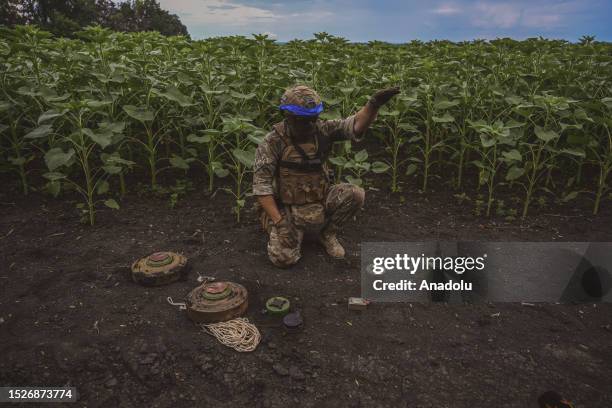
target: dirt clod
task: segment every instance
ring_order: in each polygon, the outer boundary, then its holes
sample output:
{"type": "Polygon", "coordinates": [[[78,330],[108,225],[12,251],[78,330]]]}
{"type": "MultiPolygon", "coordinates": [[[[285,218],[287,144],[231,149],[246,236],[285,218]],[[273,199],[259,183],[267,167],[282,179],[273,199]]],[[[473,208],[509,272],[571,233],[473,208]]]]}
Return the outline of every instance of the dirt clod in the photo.
{"type": "Polygon", "coordinates": [[[272,367],[275,373],[281,376],[285,376],[289,375],[289,370],[288,370],[282,365],[278,363],[277,363],[272,366],[272,367]]]}

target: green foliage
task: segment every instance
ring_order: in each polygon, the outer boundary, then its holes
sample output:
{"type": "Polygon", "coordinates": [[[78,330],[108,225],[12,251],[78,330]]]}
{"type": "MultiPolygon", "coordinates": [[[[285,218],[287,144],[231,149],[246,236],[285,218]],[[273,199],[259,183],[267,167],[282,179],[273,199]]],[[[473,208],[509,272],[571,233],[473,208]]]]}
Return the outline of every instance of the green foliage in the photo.
{"type": "Polygon", "coordinates": [[[389,165],[383,162],[378,161],[372,162],[368,161],[368,155],[367,150],[363,149],[348,157],[348,159],[342,156],[338,156],[330,158],[330,162],[342,170],[346,170],[349,174],[345,176],[345,180],[350,183],[361,187],[364,183],[363,176],[369,172],[378,173],[386,173],[389,169],[389,165]]]}
{"type": "MultiPolygon", "coordinates": [[[[377,42],[354,44],[322,32],[309,41],[296,40],[280,45],[264,35],[214,38],[195,42],[183,36],[166,37],[154,32],[122,33],[96,26],[77,32],[75,39],[58,38],[33,26],[15,26],[0,35],[0,170],[14,173],[24,193],[40,187],[57,197],[68,189],[81,195],[81,214],[93,224],[96,207],[119,207],[118,198],[131,188],[125,176],[130,172],[150,177],[151,190],[162,189],[157,180],[160,173],[177,179],[169,201],[174,206],[187,189],[186,179],[204,172],[208,192],[225,191],[234,198],[233,212],[239,220],[249,192],[255,150],[273,124],[281,120],[277,105],[282,89],[300,82],[318,89],[326,106],[323,119],[335,119],[354,114],[378,88],[399,84],[403,92],[382,109],[367,139],[367,151],[351,142],[335,143],[330,163],[335,166],[337,181],[361,182],[377,173],[385,176],[376,178],[397,192],[408,187],[426,192],[434,185],[454,185],[458,198],[472,205],[476,214],[514,217],[520,205],[523,218],[544,194],[549,201],[571,206],[574,200],[593,197],[595,214],[610,196],[609,180],[612,169],[612,142],[611,45],[585,37],[580,45],[540,39],[461,42],[413,42],[399,45],[377,42]],[[507,205],[496,198],[501,188],[520,200],[507,205]]],[[[119,10],[144,6],[153,2],[123,2],[119,10]]]]}

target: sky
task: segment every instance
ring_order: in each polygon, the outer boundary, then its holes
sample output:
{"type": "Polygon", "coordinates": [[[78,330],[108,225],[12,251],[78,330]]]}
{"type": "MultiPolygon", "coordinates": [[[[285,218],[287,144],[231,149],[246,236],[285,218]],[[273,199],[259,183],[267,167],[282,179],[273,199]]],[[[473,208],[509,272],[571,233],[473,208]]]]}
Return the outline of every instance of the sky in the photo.
{"type": "Polygon", "coordinates": [[[584,35],[595,35],[598,41],[612,41],[612,0],[519,0],[511,1],[499,0],[450,0],[446,1],[380,0],[295,0],[291,1],[237,0],[160,0],[161,7],[178,15],[193,39],[230,35],[242,35],[249,36],[254,33],[265,33],[279,41],[313,38],[313,33],[323,31],[356,42],[375,40],[402,43],[417,39],[425,41],[437,39],[446,39],[454,41],[508,37],[519,39],[539,36],[575,41],[584,35]]]}

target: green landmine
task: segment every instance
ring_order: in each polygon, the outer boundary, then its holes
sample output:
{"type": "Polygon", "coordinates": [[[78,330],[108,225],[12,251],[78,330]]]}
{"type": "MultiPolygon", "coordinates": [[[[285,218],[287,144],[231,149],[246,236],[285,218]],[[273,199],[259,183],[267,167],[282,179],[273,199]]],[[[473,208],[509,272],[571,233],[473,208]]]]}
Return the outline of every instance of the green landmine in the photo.
{"type": "Polygon", "coordinates": [[[180,279],[182,275],[188,271],[187,267],[188,263],[187,258],[183,255],[172,252],[157,252],[133,262],[131,269],[133,281],[146,286],[159,286],[168,284],[176,281],[180,279]]]}
{"type": "Polygon", "coordinates": [[[207,282],[192,290],[188,295],[186,300],[187,312],[188,317],[195,322],[200,323],[215,323],[230,320],[243,315],[246,311],[248,307],[248,293],[245,287],[239,284],[231,282],[207,282]]]}
{"type": "Polygon", "coordinates": [[[266,303],[266,312],[271,315],[280,316],[284,316],[288,314],[290,309],[290,301],[283,297],[273,297],[268,299],[266,303]]]}

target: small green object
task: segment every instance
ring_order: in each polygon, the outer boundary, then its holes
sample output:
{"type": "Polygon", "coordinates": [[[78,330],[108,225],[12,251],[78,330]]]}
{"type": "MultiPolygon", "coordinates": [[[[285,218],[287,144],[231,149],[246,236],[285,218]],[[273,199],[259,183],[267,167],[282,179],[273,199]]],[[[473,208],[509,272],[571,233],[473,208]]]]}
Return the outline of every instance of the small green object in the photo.
{"type": "Polygon", "coordinates": [[[289,312],[290,308],[290,304],[289,300],[283,297],[273,297],[268,299],[266,303],[266,309],[269,314],[274,315],[281,316],[285,316],[289,312]]]}

